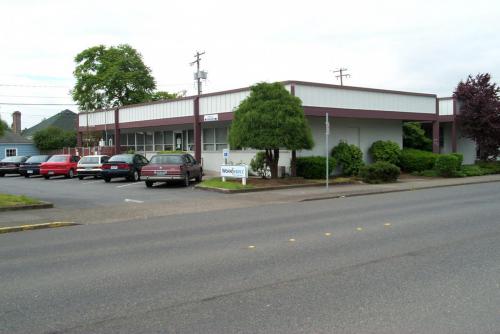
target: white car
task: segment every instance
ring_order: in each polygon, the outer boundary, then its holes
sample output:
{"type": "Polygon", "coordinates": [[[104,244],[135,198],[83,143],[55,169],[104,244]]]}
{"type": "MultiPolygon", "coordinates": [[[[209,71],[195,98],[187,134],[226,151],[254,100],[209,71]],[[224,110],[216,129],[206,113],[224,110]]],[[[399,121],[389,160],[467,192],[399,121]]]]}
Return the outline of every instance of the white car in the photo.
{"type": "Polygon", "coordinates": [[[77,174],[80,181],[87,176],[92,176],[95,178],[101,177],[102,168],[102,164],[109,160],[109,156],[103,155],[88,155],[90,156],[85,156],[80,159],[78,163],[77,170],[77,174]]]}

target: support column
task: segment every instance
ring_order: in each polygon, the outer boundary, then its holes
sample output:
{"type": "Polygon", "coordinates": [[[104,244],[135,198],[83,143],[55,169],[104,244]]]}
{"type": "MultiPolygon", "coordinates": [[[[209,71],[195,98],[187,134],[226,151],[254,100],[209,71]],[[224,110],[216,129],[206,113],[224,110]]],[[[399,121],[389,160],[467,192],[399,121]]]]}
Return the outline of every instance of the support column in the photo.
{"type": "Polygon", "coordinates": [[[433,153],[440,153],[440,139],[439,132],[440,128],[439,121],[433,121],[433,144],[433,153]]]}
{"type": "Polygon", "coordinates": [[[114,125],[115,138],[114,143],[115,154],[117,154],[121,153],[121,136],[119,122],[119,108],[116,108],[114,111],[114,116],[115,120],[114,125]]]}
{"type": "Polygon", "coordinates": [[[82,133],[80,132],[79,125],[79,118],[80,114],[77,114],[75,127],[77,132],[77,147],[82,147],[82,133]]]}
{"type": "Polygon", "coordinates": [[[199,119],[199,96],[194,98],[194,111],[193,120],[195,143],[195,159],[200,162],[201,162],[201,125],[199,119]]]}
{"type": "MultiPolygon", "coordinates": [[[[297,176],[296,169],[296,150],[292,150],[291,155],[290,169],[290,173],[291,177],[295,177],[297,176]]],[[[291,84],[290,88],[290,92],[292,96],[295,96],[295,85],[293,84],[291,84]]]]}
{"type": "Polygon", "coordinates": [[[455,153],[457,152],[457,123],[456,116],[457,112],[456,107],[456,100],[454,96],[453,101],[453,112],[452,131],[451,135],[452,147],[452,152],[455,153]]]}

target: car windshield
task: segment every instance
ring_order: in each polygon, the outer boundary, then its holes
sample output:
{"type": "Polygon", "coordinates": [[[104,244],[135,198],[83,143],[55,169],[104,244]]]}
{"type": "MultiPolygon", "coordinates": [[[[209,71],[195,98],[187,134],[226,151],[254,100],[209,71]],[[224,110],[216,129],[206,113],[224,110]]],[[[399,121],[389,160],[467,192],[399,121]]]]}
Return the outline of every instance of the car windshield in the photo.
{"type": "Polygon", "coordinates": [[[155,164],[183,164],[183,161],[182,156],[178,155],[158,155],[152,157],[150,163],[155,164]]]}
{"type": "Polygon", "coordinates": [[[38,163],[45,162],[49,156],[45,155],[39,155],[37,156],[33,156],[29,158],[26,162],[27,163],[38,163]]]}
{"type": "Polygon", "coordinates": [[[23,156],[14,156],[12,157],[8,157],[2,160],[2,162],[15,162],[13,163],[20,162],[24,162],[22,161],[26,158],[23,156]]]}
{"type": "Polygon", "coordinates": [[[112,156],[108,161],[109,162],[119,162],[132,163],[133,157],[132,155],[114,155],[116,156],[112,156]]]}
{"type": "Polygon", "coordinates": [[[99,162],[99,157],[95,156],[85,156],[87,157],[83,157],[79,162],[81,164],[98,164],[99,162]]]}
{"type": "Polygon", "coordinates": [[[49,162],[65,162],[69,159],[68,158],[67,156],[59,155],[54,155],[56,156],[52,156],[48,161],[49,162]]]}

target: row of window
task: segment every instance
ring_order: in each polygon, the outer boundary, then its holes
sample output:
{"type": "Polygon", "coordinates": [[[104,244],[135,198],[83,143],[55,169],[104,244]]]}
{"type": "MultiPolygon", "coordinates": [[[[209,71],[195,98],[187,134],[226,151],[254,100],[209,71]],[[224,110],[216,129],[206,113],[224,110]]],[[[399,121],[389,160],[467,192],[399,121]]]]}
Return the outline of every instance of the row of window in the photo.
{"type": "MultiPolygon", "coordinates": [[[[194,130],[184,130],[182,131],[162,131],[148,132],[122,133],[120,137],[120,144],[123,150],[146,151],[150,152],[154,151],[173,150],[195,151],[194,138],[194,130]]],[[[227,128],[207,128],[202,130],[202,142],[204,151],[219,151],[228,147],[227,139],[228,133],[227,128]]]]}

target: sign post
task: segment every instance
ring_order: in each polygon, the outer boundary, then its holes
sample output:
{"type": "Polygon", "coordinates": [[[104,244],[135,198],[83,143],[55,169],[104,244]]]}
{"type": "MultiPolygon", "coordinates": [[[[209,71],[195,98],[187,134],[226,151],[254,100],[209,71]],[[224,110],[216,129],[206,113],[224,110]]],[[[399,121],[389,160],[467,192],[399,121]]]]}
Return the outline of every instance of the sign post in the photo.
{"type": "MultiPolygon", "coordinates": [[[[227,161],[229,157],[229,149],[223,149],[223,153],[224,165],[227,165],[227,161]]],[[[226,177],[224,176],[222,176],[222,181],[224,182],[226,181],[226,177]]]]}
{"type": "Polygon", "coordinates": [[[225,182],[226,177],[235,178],[241,178],[242,180],[242,184],[246,186],[246,181],[248,177],[248,166],[246,165],[222,165],[220,171],[222,179],[225,182]]]}
{"type": "Polygon", "coordinates": [[[330,114],[326,113],[325,118],[325,147],[326,167],[326,190],[330,189],[329,188],[329,134],[330,130],[329,125],[329,115],[330,114]]]}

